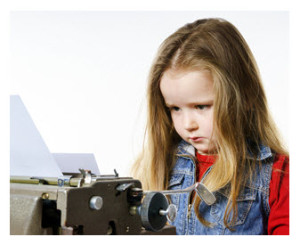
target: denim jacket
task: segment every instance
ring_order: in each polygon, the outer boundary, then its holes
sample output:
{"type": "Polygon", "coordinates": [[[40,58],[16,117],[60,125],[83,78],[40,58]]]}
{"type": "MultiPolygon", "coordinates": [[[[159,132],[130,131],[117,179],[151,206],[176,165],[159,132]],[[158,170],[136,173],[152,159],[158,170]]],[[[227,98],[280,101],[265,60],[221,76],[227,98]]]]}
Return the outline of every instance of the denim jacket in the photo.
{"type": "MultiPolygon", "coordinates": [[[[269,147],[261,146],[258,160],[262,160],[261,169],[257,163],[256,172],[256,177],[252,183],[243,189],[237,199],[238,215],[237,219],[232,231],[225,227],[223,219],[227,203],[228,186],[215,192],[216,201],[213,205],[209,206],[201,202],[199,210],[203,218],[213,224],[213,228],[204,226],[197,218],[192,204],[190,204],[190,193],[179,194],[171,195],[171,202],[177,206],[177,216],[174,222],[170,222],[170,224],[176,226],[176,233],[182,235],[222,235],[263,234],[267,234],[268,217],[270,209],[269,204],[269,185],[272,173],[273,155],[269,147]]],[[[179,145],[177,155],[177,159],[169,181],[169,189],[184,189],[194,184],[196,180],[196,167],[193,158],[195,151],[194,147],[183,141],[179,145]]],[[[213,166],[206,171],[201,180],[203,181],[213,166]]]]}

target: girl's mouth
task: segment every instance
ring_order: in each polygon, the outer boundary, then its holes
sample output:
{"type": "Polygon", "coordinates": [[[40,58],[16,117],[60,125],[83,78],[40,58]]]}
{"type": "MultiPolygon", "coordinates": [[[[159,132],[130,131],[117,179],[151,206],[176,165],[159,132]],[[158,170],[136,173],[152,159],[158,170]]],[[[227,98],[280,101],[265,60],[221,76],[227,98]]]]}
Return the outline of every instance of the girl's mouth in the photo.
{"type": "Polygon", "coordinates": [[[201,137],[191,137],[188,139],[193,140],[191,141],[198,143],[196,142],[200,142],[205,138],[201,137]]]}

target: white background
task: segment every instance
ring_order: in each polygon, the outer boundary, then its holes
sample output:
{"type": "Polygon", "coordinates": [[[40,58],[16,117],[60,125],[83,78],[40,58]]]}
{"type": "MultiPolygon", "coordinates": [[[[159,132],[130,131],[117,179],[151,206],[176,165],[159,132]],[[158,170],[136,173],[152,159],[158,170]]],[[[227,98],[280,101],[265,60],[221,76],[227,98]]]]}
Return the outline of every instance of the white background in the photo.
{"type": "Polygon", "coordinates": [[[122,176],[128,176],[130,167],[141,147],[143,141],[146,103],[145,99],[147,78],[152,61],[161,42],[182,25],[200,18],[213,17],[222,17],[233,23],[240,31],[250,46],[259,66],[272,114],[287,143],[289,136],[288,126],[289,60],[289,12],[263,11],[208,12],[202,11],[131,11],[15,11],[10,14],[11,74],[11,94],[19,94],[51,152],[94,153],[102,174],[112,174],[115,168],[122,176]]]}

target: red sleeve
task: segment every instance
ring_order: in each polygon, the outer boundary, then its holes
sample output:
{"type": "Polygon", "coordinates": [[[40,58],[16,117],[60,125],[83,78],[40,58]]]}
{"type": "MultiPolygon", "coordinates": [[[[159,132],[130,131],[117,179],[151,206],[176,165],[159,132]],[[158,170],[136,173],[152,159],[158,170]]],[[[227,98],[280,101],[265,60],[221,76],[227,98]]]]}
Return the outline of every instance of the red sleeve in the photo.
{"type": "Polygon", "coordinates": [[[282,155],[276,155],[273,166],[273,169],[270,184],[270,194],[269,199],[270,211],[268,223],[268,235],[289,235],[289,157],[282,155]]]}

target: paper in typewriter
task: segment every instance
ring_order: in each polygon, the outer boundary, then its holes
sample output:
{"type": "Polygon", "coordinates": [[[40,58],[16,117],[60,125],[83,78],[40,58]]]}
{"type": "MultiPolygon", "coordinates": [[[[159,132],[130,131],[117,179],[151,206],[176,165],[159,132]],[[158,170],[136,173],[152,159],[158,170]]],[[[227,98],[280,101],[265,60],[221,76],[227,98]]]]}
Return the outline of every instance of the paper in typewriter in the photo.
{"type": "Polygon", "coordinates": [[[100,175],[100,174],[96,160],[93,153],[52,153],[52,156],[53,155],[55,160],[63,173],[77,173],[79,168],[83,168],[86,169],[91,170],[92,173],[96,175],[100,175]]]}
{"type": "Polygon", "coordinates": [[[100,175],[97,164],[93,154],[85,153],[58,153],[52,154],[49,150],[42,137],[26,109],[21,99],[18,95],[12,95],[10,98],[10,176],[51,177],[59,177],[63,176],[63,172],[74,173],[79,172],[78,168],[88,169],[92,171],[92,173],[100,175]]]}

